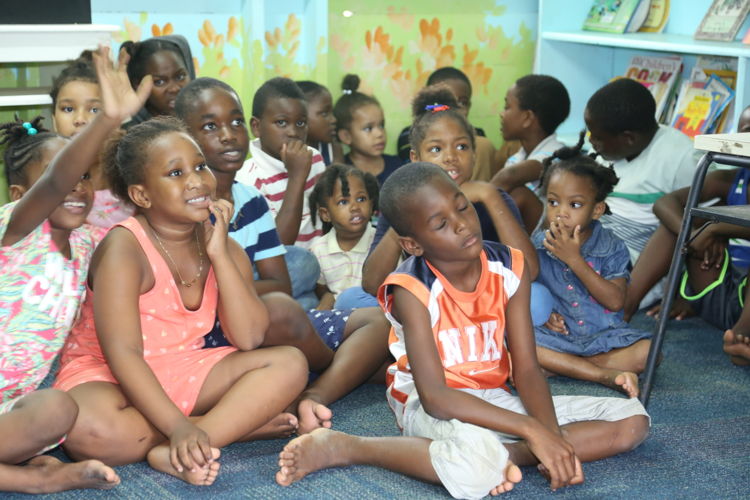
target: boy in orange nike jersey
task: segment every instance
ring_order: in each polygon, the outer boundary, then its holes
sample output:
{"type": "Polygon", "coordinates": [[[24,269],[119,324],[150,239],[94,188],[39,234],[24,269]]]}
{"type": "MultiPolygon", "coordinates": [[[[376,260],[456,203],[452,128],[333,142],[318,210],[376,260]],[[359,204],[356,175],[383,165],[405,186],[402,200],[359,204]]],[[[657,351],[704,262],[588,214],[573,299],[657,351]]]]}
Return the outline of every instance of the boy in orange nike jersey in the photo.
{"type": "Polygon", "coordinates": [[[510,490],[522,477],[518,465],[539,465],[539,470],[549,478],[552,489],[584,481],[581,462],[599,459],[636,448],[648,435],[649,417],[637,399],[552,396],[537,361],[529,307],[529,282],[521,252],[500,244],[482,241],[478,220],[472,205],[443,169],[428,163],[415,163],[395,171],[382,187],[379,206],[398,234],[401,247],[412,255],[382,284],[378,298],[392,324],[390,348],[397,362],[389,368],[388,399],[404,436],[365,438],[322,429],[291,441],[280,454],[280,469],[276,477],[278,484],[288,485],[311,472],[330,467],[357,464],[375,465],[442,485],[456,498],[477,498],[510,490]],[[508,391],[509,354],[512,354],[516,397],[508,391]]]}

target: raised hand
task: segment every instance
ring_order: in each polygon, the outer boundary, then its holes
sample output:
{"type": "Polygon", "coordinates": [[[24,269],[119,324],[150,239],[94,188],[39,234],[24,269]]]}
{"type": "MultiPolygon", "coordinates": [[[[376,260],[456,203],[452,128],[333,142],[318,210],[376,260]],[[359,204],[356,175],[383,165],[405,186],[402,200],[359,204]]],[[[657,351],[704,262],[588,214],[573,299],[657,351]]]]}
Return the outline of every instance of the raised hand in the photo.
{"type": "Polygon", "coordinates": [[[223,199],[211,201],[209,209],[215,220],[214,224],[211,223],[210,218],[204,222],[204,226],[206,246],[206,252],[210,260],[227,254],[227,249],[228,227],[234,212],[232,203],[223,199]]]}
{"type": "Polygon", "coordinates": [[[545,238],[543,244],[547,250],[559,259],[570,266],[573,260],[581,257],[581,228],[578,224],[574,229],[572,236],[557,221],[553,221],[545,234],[545,238]]]}
{"type": "Polygon", "coordinates": [[[101,46],[93,55],[93,60],[100,86],[102,98],[102,113],[109,118],[120,122],[137,113],[144,105],[150,94],[153,84],[151,75],[146,75],[142,80],[135,91],[132,87],[126,69],[130,57],[124,49],[119,52],[117,69],[113,65],[109,57],[110,49],[106,46],[101,46]]]}
{"type": "Polygon", "coordinates": [[[281,151],[281,160],[288,172],[290,177],[301,177],[306,179],[310,171],[312,163],[312,152],[303,141],[295,139],[283,144],[281,151]]]}

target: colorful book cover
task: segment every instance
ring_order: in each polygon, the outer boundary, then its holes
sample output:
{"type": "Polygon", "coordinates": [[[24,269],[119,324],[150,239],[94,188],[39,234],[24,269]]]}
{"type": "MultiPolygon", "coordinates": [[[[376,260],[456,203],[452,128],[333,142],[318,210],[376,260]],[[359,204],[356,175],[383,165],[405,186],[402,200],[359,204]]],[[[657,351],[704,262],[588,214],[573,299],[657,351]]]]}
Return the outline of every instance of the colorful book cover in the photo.
{"type": "Polygon", "coordinates": [[[675,115],[671,126],[683,132],[691,138],[703,133],[707,127],[707,121],[713,111],[714,97],[709,89],[701,88],[696,88],[691,85],[687,85],[677,104],[675,115]]]}
{"type": "Polygon", "coordinates": [[[651,92],[656,102],[656,115],[657,121],[662,115],[667,103],[682,70],[682,59],[676,56],[672,57],[663,57],[643,56],[637,55],[632,57],[630,63],[625,72],[625,77],[637,80],[644,84],[651,92]]]}
{"type": "Polygon", "coordinates": [[[720,123],[720,119],[727,108],[729,103],[733,101],[735,93],[733,89],[725,82],[720,78],[714,74],[712,74],[704,87],[711,92],[713,97],[712,112],[708,120],[708,126],[705,133],[715,133],[720,123]]]}
{"type": "Polygon", "coordinates": [[[750,9],[750,0],[714,0],[708,10],[695,33],[694,38],[702,40],[727,41],[733,41],[739,29],[743,23],[750,9]]]}
{"type": "Polygon", "coordinates": [[[649,4],[649,0],[595,0],[584,22],[583,29],[587,30],[600,31],[615,33],[623,33],[627,31],[636,31],[641,25],[645,19],[648,12],[648,4],[645,9],[641,7],[642,13],[638,13],[641,22],[636,23],[632,21],[642,3],[649,4]]]}

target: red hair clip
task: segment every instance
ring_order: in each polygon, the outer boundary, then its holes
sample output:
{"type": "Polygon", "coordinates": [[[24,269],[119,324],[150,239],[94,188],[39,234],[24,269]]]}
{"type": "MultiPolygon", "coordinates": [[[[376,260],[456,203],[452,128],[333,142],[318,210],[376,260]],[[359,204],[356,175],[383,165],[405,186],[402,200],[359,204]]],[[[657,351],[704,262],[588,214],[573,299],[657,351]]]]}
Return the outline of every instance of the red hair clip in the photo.
{"type": "Polygon", "coordinates": [[[425,106],[425,110],[429,110],[435,113],[437,112],[449,110],[450,108],[448,105],[435,103],[435,104],[425,106]]]}

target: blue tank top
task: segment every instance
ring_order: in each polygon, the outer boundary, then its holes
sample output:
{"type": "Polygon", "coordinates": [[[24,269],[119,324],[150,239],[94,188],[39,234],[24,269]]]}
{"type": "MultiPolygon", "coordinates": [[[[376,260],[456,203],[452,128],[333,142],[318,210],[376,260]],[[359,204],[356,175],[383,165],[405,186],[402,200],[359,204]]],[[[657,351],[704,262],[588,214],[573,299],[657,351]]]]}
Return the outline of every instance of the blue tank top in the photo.
{"type": "MultiPolygon", "coordinates": [[[[750,182],[750,169],[739,168],[726,198],[727,205],[748,205],[748,185],[750,182]]],[[[750,242],[747,240],[734,238],[729,241],[729,251],[734,265],[743,269],[750,269],[750,242]]]]}

